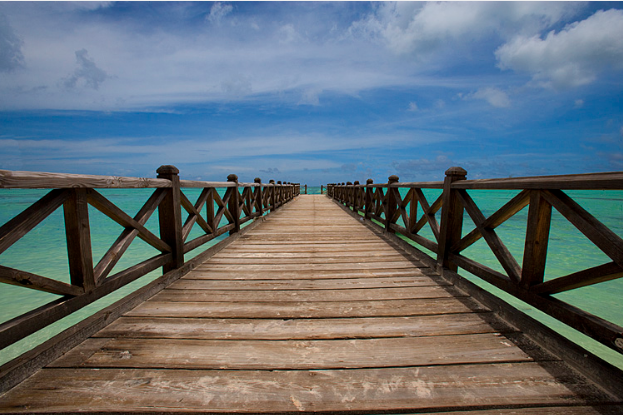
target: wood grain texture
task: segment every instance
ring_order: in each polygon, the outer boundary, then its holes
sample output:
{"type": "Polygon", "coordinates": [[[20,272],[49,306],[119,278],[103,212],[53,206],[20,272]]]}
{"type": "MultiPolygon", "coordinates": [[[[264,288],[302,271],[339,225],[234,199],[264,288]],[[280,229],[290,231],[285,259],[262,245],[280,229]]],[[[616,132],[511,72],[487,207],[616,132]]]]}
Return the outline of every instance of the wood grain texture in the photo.
{"type": "Polygon", "coordinates": [[[132,316],[186,317],[225,318],[323,318],[348,317],[401,316],[430,315],[448,313],[483,312],[489,310],[467,297],[459,299],[450,298],[394,300],[377,300],[326,302],[299,301],[293,302],[259,302],[255,301],[239,302],[216,301],[212,302],[194,302],[190,301],[176,302],[165,302],[153,300],[144,303],[125,315],[132,316]]]}
{"type": "Polygon", "coordinates": [[[381,369],[312,371],[262,371],[118,369],[45,369],[5,396],[0,403],[0,412],[30,413],[71,412],[78,408],[86,408],[94,412],[222,412],[263,413],[317,411],[390,411],[395,410],[419,412],[423,410],[455,408],[466,410],[470,408],[573,405],[601,404],[608,399],[603,394],[569,374],[558,365],[543,365],[524,363],[381,369]]]}

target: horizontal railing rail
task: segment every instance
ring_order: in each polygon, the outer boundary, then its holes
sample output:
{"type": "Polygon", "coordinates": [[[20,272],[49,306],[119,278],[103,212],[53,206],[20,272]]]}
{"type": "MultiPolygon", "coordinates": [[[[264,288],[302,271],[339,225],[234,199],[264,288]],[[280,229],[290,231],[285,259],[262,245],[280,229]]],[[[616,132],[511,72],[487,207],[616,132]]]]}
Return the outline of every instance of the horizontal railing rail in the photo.
{"type": "Polygon", "coordinates": [[[467,171],[459,167],[448,169],[444,182],[400,183],[397,176],[390,176],[387,183],[375,184],[369,179],[364,186],[356,182],[327,184],[327,195],[369,220],[373,220],[387,232],[400,234],[434,253],[439,270],[457,272],[461,268],[611,348],[623,353],[623,328],[613,323],[552,296],[556,294],[617,279],[623,277],[623,239],[601,222],[564,191],[569,190],[623,190],[623,172],[476,180],[466,180],[467,171]],[[553,208],[558,212],[608,258],[607,263],[544,280],[553,208]],[[515,259],[495,229],[528,206],[525,240],[521,264],[515,259]],[[491,189],[516,190],[520,192],[487,217],[472,197],[473,192],[491,189]],[[480,239],[484,240],[503,270],[497,271],[466,255],[464,251],[480,239]],[[435,198],[427,198],[421,189],[440,189],[440,195],[435,198]],[[464,221],[466,213],[476,226],[464,233],[464,221]],[[422,235],[425,226],[431,231],[428,238],[422,235]]]}
{"type": "Polygon", "coordinates": [[[0,189],[51,189],[48,193],[0,227],[0,282],[59,295],[58,299],[0,324],[0,348],[4,348],[161,267],[164,274],[182,267],[185,263],[184,255],[226,233],[232,235],[238,232],[242,225],[277,209],[300,194],[300,185],[278,182],[262,183],[258,177],[254,183],[239,183],[236,175],[229,175],[226,182],[213,182],[180,180],[178,169],[173,166],[160,166],[157,179],[8,171],[0,169],[0,189]],[[62,207],[69,269],[69,283],[49,277],[2,265],[2,253],[9,249],[53,213],[62,207]],[[120,235],[95,265],[92,251],[89,205],[123,227],[120,235]],[[120,189],[150,188],[154,190],[134,217],[127,214],[96,189],[120,189]],[[113,270],[137,236],[156,250],[157,254],[111,276],[113,270]],[[146,223],[156,211],[158,215],[159,236],[147,229],[146,223]],[[181,191],[184,187],[202,189],[194,203],[181,191]],[[191,232],[197,225],[200,229],[200,235],[190,239],[191,232]]]}

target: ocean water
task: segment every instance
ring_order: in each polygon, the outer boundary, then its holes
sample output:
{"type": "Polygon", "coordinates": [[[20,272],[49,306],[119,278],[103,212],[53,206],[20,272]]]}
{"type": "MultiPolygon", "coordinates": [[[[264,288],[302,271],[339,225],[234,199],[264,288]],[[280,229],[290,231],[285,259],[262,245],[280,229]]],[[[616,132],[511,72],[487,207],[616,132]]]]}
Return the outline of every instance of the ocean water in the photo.
{"type": "MultiPolygon", "coordinates": [[[[0,264],[6,266],[69,282],[62,208],[56,211],[12,247],[0,255],[0,264]]],[[[552,219],[546,271],[546,280],[608,262],[608,258],[560,215],[554,210],[552,219]]],[[[619,279],[555,295],[560,299],[623,327],[623,279],[619,279]]],[[[5,363],[70,326],[118,300],[162,275],[159,269],[123,288],[44,329],[0,351],[0,364],[5,363]]],[[[623,236],[623,191],[568,191],[575,200],[619,236],[623,236]]],[[[623,358],[617,353],[584,336],[527,305],[516,300],[466,272],[460,269],[460,274],[498,295],[519,309],[537,318],[623,369],[623,358]]],[[[0,322],[4,322],[58,298],[56,295],[0,283],[0,322]]],[[[89,211],[94,264],[100,259],[123,230],[120,226],[90,206],[89,211]]],[[[0,189],[0,226],[35,202],[48,191],[42,190],[18,190],[0,189]]],[[[518,262],[522,263],[527,212],[527,207],[495,230],[518,262]]],[[[99,191],[128,214],[133,217],[152,193],[152,189],[105,189],[99,191]]],[[[469,191],[485,216],[489,216],[519,192],[513,191],[489,190],[485,191],[469,191]]],[[[158,253],[155,249],[137,237],[110,275],[122,270],[158,253]]],[[[482,239],[464,251],[465,255],[499,271],[503,270],[482,239]]],[[[158,234],[157,212],[145,224],[154,234],[158,234]]],[[[434,203],[441,190],[423,189],[430,204],[434,203]]],[[[186,255],[187,260],[225,237],[223,236],[186,255]]],[[[184,189],[184,192],[193,203],[200,193],[200,189],[184,189]]],[[[464,222],[463,234],[467,234],[474,226],[466,214],[464,222]]],[[[435,239],[426,225],[420,233],[430,239],[435,239]]],[[[196,224],[188,240],[203,233],[196,224]]],[[[320,194],[320,187],[308,187],[307,194],[320,194]]]]}

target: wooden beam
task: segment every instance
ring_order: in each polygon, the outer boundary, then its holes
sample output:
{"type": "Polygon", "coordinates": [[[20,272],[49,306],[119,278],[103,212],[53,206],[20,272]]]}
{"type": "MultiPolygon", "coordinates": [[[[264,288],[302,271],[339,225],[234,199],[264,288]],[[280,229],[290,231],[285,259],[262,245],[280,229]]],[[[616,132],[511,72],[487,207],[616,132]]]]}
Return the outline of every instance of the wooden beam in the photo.
{"type": "Polygon", "coordinates": [[[532,287],[530,291],[540,294],[554,294],[598,283],[617,279],[623,277],[623,268],[612,261],[611,263],[605,264],[567,275],[567,276],[560,277],[541,283],[532,287]]]}
{"type": "Polygon", "coordinates": [[[170,183],[165,180],[145,178],[88,175],[55,173],[14,171],[0,170],[0,188],[12,188],[31,189],[36,188],[53,189],[76,188],[166,188],[171,187],[170,183]]]}
{"type": "Polygon", "coordinates": [[[457,193],[453,188],[453,182],[465,180],[467,173],[462,167],[452,167],[445,172],[446,175],[444,183],[441,224],[440,235],[439,239],[438,262],[442,269],[447,269],[457,272],[457,265],[451,262],[451,247],[455,245],[461,238],[463,219],[463,206],[457,193]]]}
{"type": "MultiPolygon", "coordinates": [[[[110,273],[137,235],[140,237],[140,230],[132,227],[127,227],[94,268],[96,283],[98,283],[110,273]]],[[[162,189],[157,189],[146,202],[139,212],[138,212],[133,220],[142,227],[152,215],[155,210],[162,201],[166,195],[166,191],[162,189]]],[[[156,247],[158,249],[162,244],[165,249],[159,249],[163,252],[171,252],[171,248],[161,240],[157,239],[159,243],[156,247]]],[[[155,235],[150,233],[155,239],[155,235]]]]}
{"type": "Polygon", "coordinates": [[[94,274],[88,211],[87,190],[82,188],[70,189],[69,196],[64,204],[64,211],[69,270],[72,285],[83,287],[86,292],[92,291],[96,286],[94,274]]]}
{"type": "Polygon", "coordinates": [[[18,215],[4,224],[0,229],[0,254],[6,250],[30,231],[34,228],[64,203],[68,196],[67,190],[56,189],[51,191],[18,215]]]}
{"type": "Polygon", "coordinates": [[[78,286],[72,285],[35,274],[3,266],[0,265],[0,282],[23,287],[60,295],[75,296],[83,294],[85,292],[83,288],[78,286]]]}
{"type": "Polygon", "coordinates": [[[512,255],[498,236],[493,229],[487,228],[482,225],[486,221],[484,216],[473,200],[465,190],[458,190],[458,195],[463,205],[475,224],[478,231],[482,234],[490,248],[512,281],[519,282],[521,273],[521,269],[512,255]]]}
{"type": "Polygon", "coordinates": [[[558,190],[549,190],[542,193],[543,197],[577,228],[581,232],[616,263],[623,268],[623,239],[598,220],[562,191],[558,190]]]}
{"type": "Polygon", "coordinates": [[[157,169],[158,178],[162,178],[170,181],[172,187],[168,190],[164,199],[160,204],[158,208],[159,214],[159,222],[161,239],[171,247],[172,252],[171,262],[163,266],[163,274],[182,266],[184,261],[181,214],[181,204],[179,171],[175,166],[165,165],[157,169]]]}
{"type": "Polygon", "coordinates": [[[543,282],[545,271],[546,261],[551,219],[552,206],[541,197],[540,191],[534,190],[530,192],[530,205],[528,215],[528,220],[521,277],[521,285],[526,288],[543,282]]]}

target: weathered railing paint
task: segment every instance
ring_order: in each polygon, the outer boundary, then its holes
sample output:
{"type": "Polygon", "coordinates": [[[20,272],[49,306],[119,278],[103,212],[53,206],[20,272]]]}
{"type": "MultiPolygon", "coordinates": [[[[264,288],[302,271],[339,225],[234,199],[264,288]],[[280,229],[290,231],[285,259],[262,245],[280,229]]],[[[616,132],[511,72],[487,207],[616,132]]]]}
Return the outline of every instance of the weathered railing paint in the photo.
{"type": "Polygon", "coordinates": [[[281,207],[300,193],[300,185],[262,182],[258,177],[253,183],[239,183],[236,175],[230,175],[227,182],[212,182],[180,180],[178,169],[173,166],[160,166],[157,179],[8,171],[0,169],[0,189],[51,189],[48,194],[0,227],[0,254],[8,249],[55,211],[62,207],[64,212],[70,279],[70,284],[43,276],[0,265],[0,282],[61,295],[61,298],[15,318],[0,325],[0,348],[4,348],[160,267],[164,274],[185,266],[184,255],[227,232],[232,235],[238,232],[243,224],[281,207]],[[92,206],[116,222],[124,228],[120,235],[97,264],[93,263],[88,205],[92,206]],[[103,188],[151,188],[155,190],[136,215],[131,217],[96,190],[103,188]],[[109,274],[137,236],[160,252],[156,255],[113,275],[109,274]],[[143,226],[157,209],[160,235],[156,235],[143,226]],[[203,189],[196,202],[192,203],[180,189],[197,188],[203,189]],[[195,223],[204,233],[194,239],[187,240],[195,223]],[[222,199],[218,192],[219,187],[226,189],[222,199]],[[223,217],[227,219],[227,224],[220,224],[223,217]],[[183,211],[188,214],[182,223],[183,211]]]}
{"type": "Polygon", "coordinates": [[[447,170],[445,180],[441,182],[399,183],[397,176],[390,176],[388,183],[375,184],[369,179],[366,185],[346,183],[327,184],[327,195],[368,219],[374,219],[388,232],[397,232],[435,253],[439,272],[456,272],[460,267],[613,349],[623,353],[623,328],[555,298],[554,294],[623,277],[623,240],[588,212],[562,190],[623,190],[623,172],[478,180],[466,180],[467,172],[458,166],[447,170]],[[559,212],[612,261],[605,264],[544,281],[552,208],[559,212]],[[527,206],[528,211],[522,264],[517,263],[494,229],[527,206]],[[482,189],[520,190],[519,194],[486,218],[468,192],[482,189]],[[462,252],[480,238],[484,239],[505,272],[499,272],[463,255],[462,252]],[[441,195],[431,204],[422,191],[426,188],[442,190],[441,195]],[[462,237],[462,232],[465,213],[474,221],[475,228],[462,237]],[[430,228],[435,240],[424,238],[419,232],[427,224],[430,228]],[[399,188],[408,189],[404,197],[399,193],[399,188]],[[441,209],[440,224],[434,215],[441,209]],[[423,211],[418,220],[418,204],[423,211]],[[397,223],[400,217],[406,226],[401,226],[397,223]]]}

